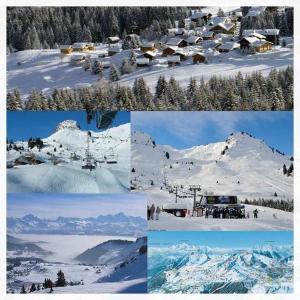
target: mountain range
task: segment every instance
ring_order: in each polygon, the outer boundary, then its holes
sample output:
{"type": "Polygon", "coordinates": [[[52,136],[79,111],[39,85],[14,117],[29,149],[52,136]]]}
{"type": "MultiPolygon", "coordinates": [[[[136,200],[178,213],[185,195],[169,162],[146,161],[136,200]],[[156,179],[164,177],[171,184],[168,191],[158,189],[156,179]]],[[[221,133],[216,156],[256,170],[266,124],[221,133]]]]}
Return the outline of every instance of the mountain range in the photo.
{"type": "Polygon", "coordinates": [[[114,215],[101,215],[97,217],[82,218],[72,217],[59,217],[56,219],[42,219],[32,214],[28,214],[21,218],[7,217],[7,229],[9,233],[46,234],[67,234],[98,235],[135,236],[143,236],[147,228],[147,221],[141,217],[128,216],[123,213],[119,213],[114,215]]]}

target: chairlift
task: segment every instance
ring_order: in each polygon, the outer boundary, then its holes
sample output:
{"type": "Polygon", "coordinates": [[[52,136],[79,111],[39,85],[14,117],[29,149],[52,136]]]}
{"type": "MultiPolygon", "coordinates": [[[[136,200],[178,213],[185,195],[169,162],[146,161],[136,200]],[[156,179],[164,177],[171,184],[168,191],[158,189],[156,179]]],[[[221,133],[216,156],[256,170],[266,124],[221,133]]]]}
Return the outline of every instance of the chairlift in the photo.
{"type": "Polygon", "coordinates": [[[113,148],[110,148],[109,150],[109,154],[105,156],[106,158],[106,163],[109,164],[116,164],[118,163],[117,158],[117,157],[114,152],[113,148]]]}

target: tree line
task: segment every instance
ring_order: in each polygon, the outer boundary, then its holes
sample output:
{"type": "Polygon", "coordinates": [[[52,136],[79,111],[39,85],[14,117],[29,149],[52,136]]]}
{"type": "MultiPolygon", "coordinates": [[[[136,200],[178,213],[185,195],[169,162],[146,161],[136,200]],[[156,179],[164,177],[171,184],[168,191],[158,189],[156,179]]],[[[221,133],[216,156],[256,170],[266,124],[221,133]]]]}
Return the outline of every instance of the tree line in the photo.
{"type": "Polygon", "coordinates": [[[154,93],[152,93],[143,78],[136,79],[132,87],[122,86],[115,83],[110,83],[104,86],[96,86],[89,88],[85,88],[72,90],[64,89],[55,89],[50,96],[44,95],[42,91],[33,90],[26,99],[22,101],[19,89],[7,93],[7,110],[83,110],[87,107],[100,110],[198,110],[239,110],[243,111],[252,110],[293,110],[293,67],[290,66],[283,70],[272,69],[267,76],[263,76],[261,72],[254,72],[251,74],[243,75],[239,72],[234,76],[229,77],[219,76],[214,76],[205,82],[203,78],[198,81],[192,77],[187,87],[182,87],[173,76],[168,81],[164,76],[160,76],[157,82],[154,93]]]}
{"type": "MultiPolygon", "coordinates": [[[[245,204],[259,206],[268,207],[285,211],[289,212],[293,212],[294,208],[293,201],[278,200],[261,198],[250,200],[246,198],[243,202],[245,204]]],[[[277,193],[274,193],[274,197],[277,197],[277,193]]]]}
{"type": "MultiPolygon", "coordinates": [[[[278,10],[278,7],[267,7],[266,10],[257,16],[253,17],[246,17],[242,18],[241,22],[240,33],[245,29],[271,29],[276,28],[280,30],[280,36],[293,36],[294,30],[294,12],[293,7],[288,7],[284,9],[278,10]]],[[[243,11],[244,17],[248,13],[249,7],[243,7],[243,11]]]]}
{"type": "Polygon", "coordinates": [[[10,50],[40,49],[55,48],[60,44],[71,44],[75,42],[103,42],[108,36],[118,36],[123,37],[131,33],[135,33],[139,34],[145,31],[149,35],[149,29],[154,36],[161,34],[174,25],[175,20],[183,20],[188,14],[188,7],[7,7],[7,45],[10,50]]]}

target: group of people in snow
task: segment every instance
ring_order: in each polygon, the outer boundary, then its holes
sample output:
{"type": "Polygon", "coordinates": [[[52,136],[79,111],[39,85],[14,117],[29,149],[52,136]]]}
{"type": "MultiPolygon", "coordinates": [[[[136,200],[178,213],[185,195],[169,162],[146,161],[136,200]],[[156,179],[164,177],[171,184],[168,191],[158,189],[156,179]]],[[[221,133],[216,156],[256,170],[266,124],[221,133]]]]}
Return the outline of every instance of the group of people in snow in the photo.
{"type": "Polygon", "coordinates": [[[219,218],[223,219],[232,218],[245,218],[245,211],[241,209],[230,208],[226,207],[215,207],[212,209],[206,209],[205,212],[205,216],[207,219],[210,215],[214,218],[219,218]]]}
{"type": "Polygon", "coordinates": [[[159,217],[161,210],[158,205],[156,208],[154,204],[150,205],[152,206],[147,206],[147,220],[159,220],[159,217]]]}

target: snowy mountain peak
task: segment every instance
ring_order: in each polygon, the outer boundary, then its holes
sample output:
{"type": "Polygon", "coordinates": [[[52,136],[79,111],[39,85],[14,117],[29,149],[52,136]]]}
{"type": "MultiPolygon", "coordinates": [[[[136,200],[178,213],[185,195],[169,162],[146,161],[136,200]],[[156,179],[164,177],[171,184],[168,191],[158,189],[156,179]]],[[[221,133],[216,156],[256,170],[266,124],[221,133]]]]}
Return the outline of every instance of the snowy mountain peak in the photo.
{"type": "Polygon", "coordinates": [[[55,131],[56,132],[57,132],[64,129],[69,129],[76,130],[80,129],[80,127],[78,123],[74,120],[66,120],[61,122],[56,126],[55,131]]]}

